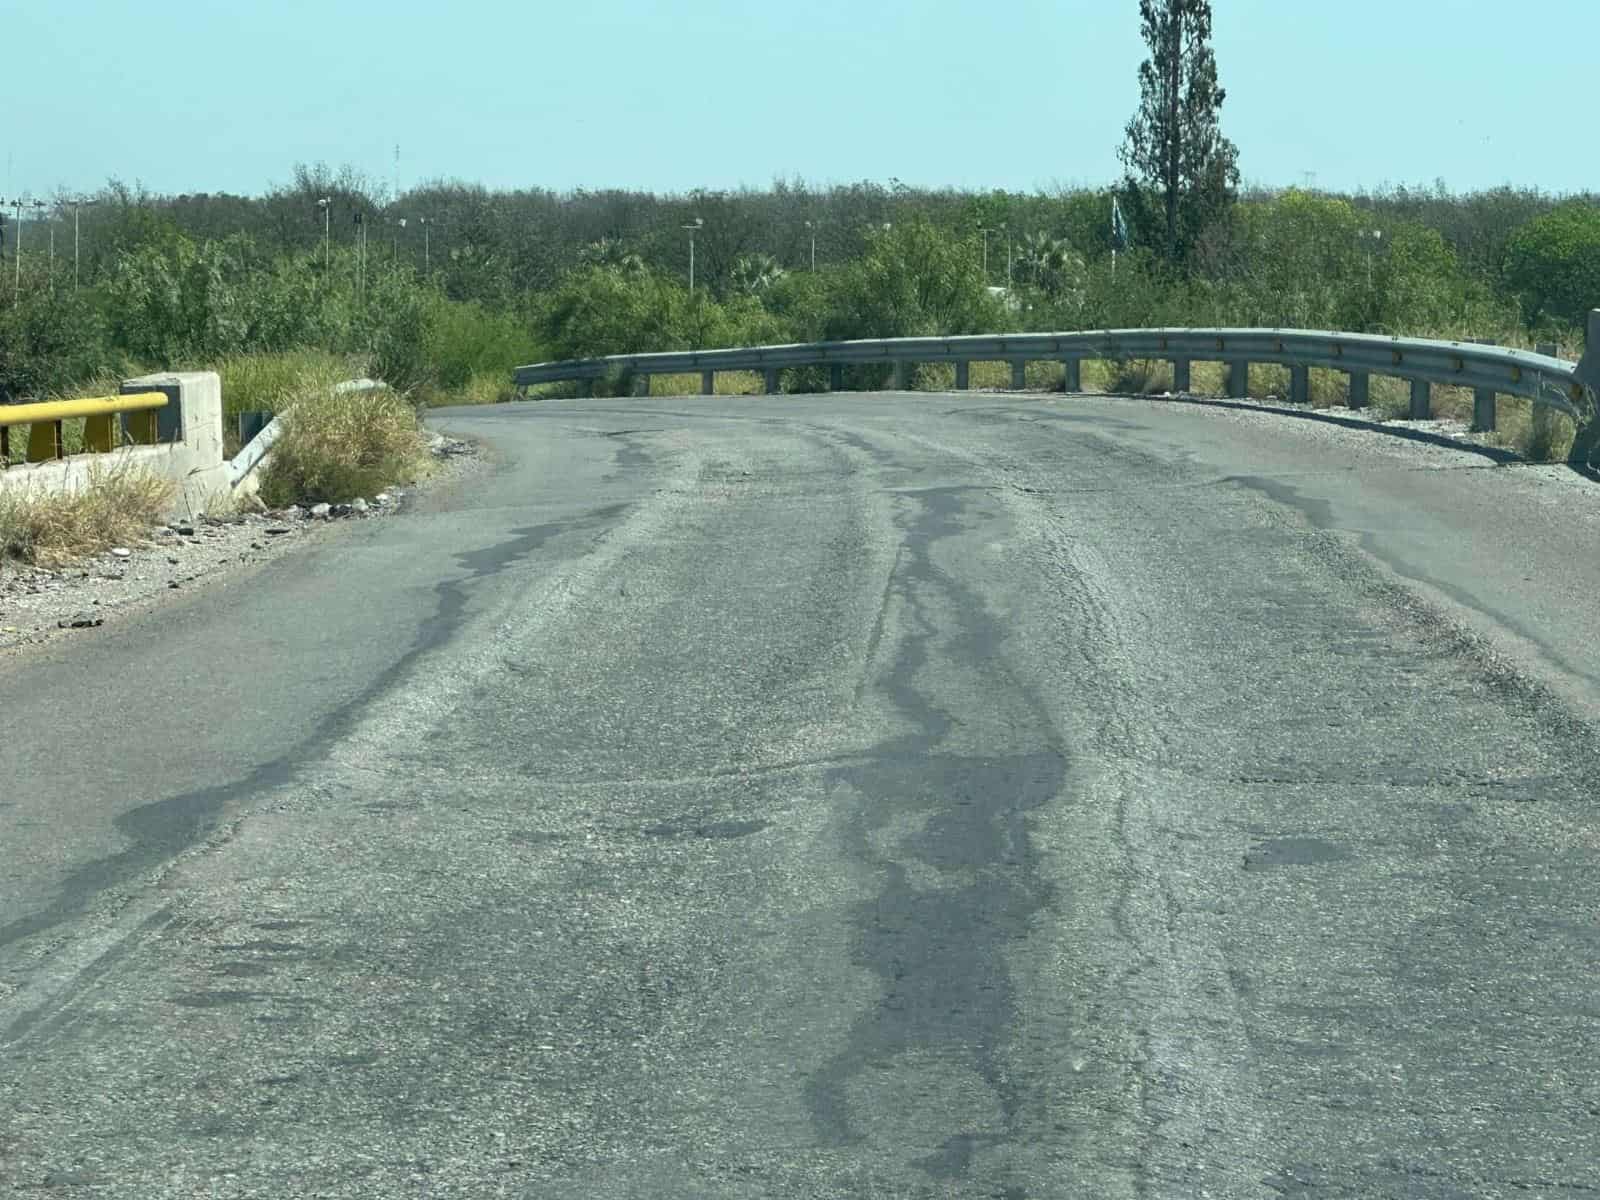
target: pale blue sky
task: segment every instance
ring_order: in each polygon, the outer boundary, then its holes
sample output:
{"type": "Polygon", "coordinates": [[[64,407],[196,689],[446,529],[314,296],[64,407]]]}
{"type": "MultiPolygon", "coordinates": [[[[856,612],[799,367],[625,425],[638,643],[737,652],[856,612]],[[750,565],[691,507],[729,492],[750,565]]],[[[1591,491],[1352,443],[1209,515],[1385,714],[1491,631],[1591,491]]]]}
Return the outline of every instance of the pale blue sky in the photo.
{"type": "MultiPolygon", "coordinates": [[[[817,0],[809,4],[698,0],[675,4],[628,0],[246,0],[230,4],[145,0],[0,0],[5,196],[94,188],[113,176],[160,191],[257,191],[288,178],[295,162],[345,164],[390,181],[399,142],[401,187],[444,176],[500,187],[634,187],[666,191],[768,184],[779,175],[821,183],[897,177],[911,184],[1026,189],[1116,178],[1115,150],[1137,94],[1137,0],[817,0]]],[[[1593,132],[1600,105],[1600,3],[1595,0],[1215,0],[1216,48],[1228,99],[1223,115],[1247,181],[1343,188],[1444,179],[1457,190],[1511,182],[1560,192],[1600,188],[1593,132]]]]}

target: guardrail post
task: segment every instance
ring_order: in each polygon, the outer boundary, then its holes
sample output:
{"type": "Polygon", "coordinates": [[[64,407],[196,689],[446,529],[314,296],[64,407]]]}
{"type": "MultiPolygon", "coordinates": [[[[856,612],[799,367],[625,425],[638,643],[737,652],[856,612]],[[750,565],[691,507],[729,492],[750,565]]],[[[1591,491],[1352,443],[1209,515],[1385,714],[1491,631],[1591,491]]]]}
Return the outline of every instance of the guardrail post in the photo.
{"type": "MultiPolygon", "coordinates": [[[[1477,388],[1474,392],[1474,409],[1471,432],[1485,432],[1494,430],[1496,418],[1495,407],[1495,393],[1493,389],[1477,388]]],[[[1469,340],[1474,344],[1491,345],[1495,344],[1493,339],[1474,338],[1469,340]]]]}
{"type": "Polygon", "coordinates": [[[1233,398],[1248,398],[1249,386],[1249,360],[1231,360],[1228,365],[1228,397],[1233,398]]]}
{"type": "Polygon", "coordinates": [[[774,367],[766,367],[763,372],[763,389],[766,394],[778,394],[780,390],[778,369],[774,367]]]}
{"type": "Polygon", "coordinates": [[[701,395],[714,395],[714,371],[704,369],[701,373],[701,395]]]}
{"type": "Polygon", "coordinates": [[[1015,391],[1021,391],[1026,389],[1026,360],[1014,359],[1011,363],[1011,389],[1015,391]]]}
{"type": "Polygon", "coordinates": [[[1081,379],[1081,360],[1077,358],[1063,359],[1063,392],[1070,394],[1078,394],[1082,392],[1081,379]]]}
{"type": "Polygon", "coordinates": [[[1310,403],[1309,367],[1298,365],[1290,365],[1290,402],[1299,405],[1305,405],[1310,403]]]}
{"type": "Polygon", "coordinates": [[[1176,358],[1172,360],[1173,378],[1173,393],[1178,394],[1188,393],[1191,389],[1191,364],[1189,359],[1176,358]]]}
{"type": "Polygon", "coordinates": [[[1410,396],[1409,419],[1416,420],[1428,420],[1431,415],[1431,386],[1426,379],[1411,379],[1410,384],[1410,396]]]}
{"type": "Polygon", "coordinates": [[[830,363],[829,368],[829,390],[834,392],[843,391],[843,363],[830,363]]]}
{"type": "Polygon", "coordinates": [[[964,360],[955,362],[955,390],[967,390],[969,386],[969,363],[964,360]]]}
{"type": "Polygon", "coordinates": [[[1474,390],[1474,412],[1471,432],[1493,431],[1496,427],[1496,394],[1493,389],[1479,388],[1474,390]]]}
{"type": "Polygon", "coordinates": [[[910,390],[911,363],[904,360],[897,360],[894,364],[894,386],[896,390],[905,391],[910,390]]]}
{"type": "MultiPolygon", "coordinates": [[[[1536,443],[1547,446],[1553,440],[1555,411],[1545,404],[1534,403],[1530,405],[1533,439],[1536,443]]],[[[1559,348],[1555,342],[1536,343],[1535,353],[1552,358],[1558,357],[1559,348]]]]}
{"type": "Polygon", "coordinates": [[[1370,400],[1370,375],[1366,372],[1350,372],[1348,376],[1347,405],[1350,409],[1363,409],[1369,406],[1370,400]]]}
{"type": "Polygon", "coordinates": [[[634,376],[632,390],[633,396],[642,398],[650,396],[651,382],[651,375],[637,372],[634,376]]]}
{"type": "Polygon", "coordinates": [[[1576,422],[1575,436],[1568,457],[1568,463],[1586,467],[1592,466],[1600,449],[1600,412],[1596,412],[1593,406],[1596,391],[1600,391],[1600,308],[1589,312],[1587,317],[1585,350],[1576,366],[1575,379],[1578,389],[1573,395],[1574,406],[1580,415],[1576,422]]]}
{"type": "Polygon", "coordinates": [[[62,429],[62,421],[36,422],[29,427],[29,437],[27,453],[27,461],[31,463],[43,462],[64,457],[62,429]]]}

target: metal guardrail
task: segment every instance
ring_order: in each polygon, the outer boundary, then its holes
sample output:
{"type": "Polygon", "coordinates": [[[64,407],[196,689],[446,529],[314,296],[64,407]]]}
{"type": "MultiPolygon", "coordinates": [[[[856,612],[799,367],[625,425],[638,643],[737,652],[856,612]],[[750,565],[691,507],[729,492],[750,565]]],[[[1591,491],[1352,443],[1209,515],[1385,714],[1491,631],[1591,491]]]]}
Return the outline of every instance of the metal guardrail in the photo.
{"type": "MultiPolygon", "coordinates": [[[[230,489],[236,489],[256,470],[271,452],[284,427],[282,418],[290,409],[272,418],[228,463],[228,476],[230,489]]],[[[387,387],[385,383],[367,378],[362,378],[338,383],[332,388],[335,394],[357,393],[383,389],[387,387]]]]}
{"type": "Polygon", "coordinates": [[[154,445],[158,440],[156,411],[169,404],[169,397],[163,392],[144,392],[135,394],[35,403],[0,405],[0,470],[10,463],[10,428],[21,425],[30,426],[25,462],[41,462],[64,457],[63,421],[77,418],[85,418],[84,449],[95,452],[109,452],[121,444],[117,418],[122,417],[122,431],[132,444],[154,445]]]}
{"type": "Polygon", "coordinates": [[[905,387],[913,363],[948,362],[956,364],[956,388],[966,389],[971,361],[1010,361],[1014,387],[1022,387],[1024,365],[1034,361],[1061,361],[1067,392],[1079,392],[1082,360],[1170,360],[1174,365],[1175,391],[1188,392],[1192,361],[1228,363],[1228,395],[1247,396],[1249,366],[1256,363],[1287,365],[1291,371],[1291,399],[1303,402],[1309,398],[1308,370],[1321,367],[1350,375],[1349,406],[1366,407],[1371,374],[1393,376],[1411,381],[1411,416],[1427,417],[1431,385],[1459,386],[1475,390],[1475,427],[1493,429],[1495,395],[1519,396],[1578,418],[1585,394],[1572,363],[1550,355],[1483,344],[1336,332],[1237,328],[1172,328],[862,340],[613,356],[517,367],[513,381],[520,390],[540,383],[593,380],[628,373],[647,380],[651,374],[702,373],[702,392],[710,394],[715,372],[736,370],[762,373],[766,392],[778,391],[779,371],[786,368],[828,366],[831,389],[841,388],[844,365],[893,364],[896,386],[905,387]]]}

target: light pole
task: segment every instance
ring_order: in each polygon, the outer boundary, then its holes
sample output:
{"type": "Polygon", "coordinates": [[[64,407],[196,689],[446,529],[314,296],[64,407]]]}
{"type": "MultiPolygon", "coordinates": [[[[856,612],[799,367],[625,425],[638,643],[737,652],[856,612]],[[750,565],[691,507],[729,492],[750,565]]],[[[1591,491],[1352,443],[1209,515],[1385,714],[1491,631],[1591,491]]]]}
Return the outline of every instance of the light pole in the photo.
{"type": "Polygon", "coordinates": [[[812,220],[806,220],[805,225],[810,235],[810,269],[814,273],[816,269],[816,225],[812,220]]]}
{"type": "Polygon", "coordinates": [[[364,273],[365,261],[366,229],[363,212],[358,208],[354,213],[353,217],[357,235],[356,239],[357,259],[356,266],[357,300],[358,306],[363,302],[364,294],[364,273]]]}
{"type": "Polygon", "coordinates": [[[1381,242],[1382,234],[1380,230],[1359,230],[1357,236],[1366,247],[1367,265],[1367,287],[1370,292],[1372,286],[1372,270],[1373,254],[1375,245],[1381,242]]]}
{"type": "Polygon", "coordinates": [[[982,269],[985,281],[985,285],[987,288],[989,278],[987,265],[988,255],[988,250],[987,246],[989,233],[991,232],[991,228],[987,226],[979,226],[979,232],[981,233],[983,241],[982,256],[982,269]]]}
{"type": "Polygon", "coordinates": [[[702,218],[696,217],[692,223],[685,224],[680,227],[689,231],[689,290],[691,297],[694,289],[695,265],[695,234],[705,226],[702,218]]]}
{"type": "Polygon", "coordinates": [[[1006,233],[1006,266],[1007,290],[1008,296],[1012,286],[1012,238],[1007,223],[1002,223],[1000,229],[1006,233]]]}
{"type": "Polygon", "coordinates": [[[331,267],[331,238],[330,229],[331,207],[330,197],[323,197],[317,201],[317,205],[323,211],[325,228],[325,274],[331,267]]]}
{"type": "MultiPolygon", "coordinates": [[[[47,284],[48,289],[53,293],[54,232],[54,222],[53,217],[49,224],[48,235],[48,241],[49,249],[48,253],[47,284]]],[[[36,217],[38,210],[45,210],[48,206],[36,199],[32,202],[32,206],[36,211],[36,217]]]]}
{"type": "Polygon", "coordinates": [[[80,238],[79,211],[82,206],[95,204],[95,200],[87,200],[80,197],[73,200],[74,218],[74,293],[78,291],[81,279],[80,238]]]}
{"type": "Polygon", "coordinates": [[[16,213],[15,266],[14,303],[20,302],[20,278],[22,251],[22,213],[25,202],[20,198],[15,198],[12,202],[16,213]]]}
{"type": "Polygon", "coordinates": [[[418,218],[419,224],[423,227],[425,259],[424,266],[424,276],[428,275],[431,271],[431,220],[426,217],[418,218]]]}

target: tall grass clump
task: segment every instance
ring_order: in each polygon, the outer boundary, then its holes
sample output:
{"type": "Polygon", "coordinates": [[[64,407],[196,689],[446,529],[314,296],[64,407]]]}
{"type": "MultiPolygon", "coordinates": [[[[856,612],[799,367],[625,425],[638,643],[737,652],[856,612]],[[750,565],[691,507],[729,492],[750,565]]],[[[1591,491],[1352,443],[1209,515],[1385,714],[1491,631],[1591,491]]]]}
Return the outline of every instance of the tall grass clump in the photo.
{"type": "Polygon", "coordinates": [[[338,383],[363,374],[364,366],[354,358],[309,347],[272,353],[237,354],[226,357],[214,366],[220,377],[226,421],[242,412],[263,411],[276,413],[308,394],[332,389],[338,383]]]}
{"type": "Polygon", "coordinates": [[[176,489],[172,482],[125,465],[92,469],[87,486],[75,492],[63,494],[26,488],[0,492],[0,561],[11,560],[50,568],[139,539],[167,515],[176,489]]]}
{"type": "Polygon", "coordinates": [[[391,390],[340,393],[326,387],[304,392],[280,418],[284,425],[261,476],[261,498],[274,508],[296,503],[342,503],[376,494],[395,483],[412,481],[425,471],[429,458],[415,407],[391,390]]]}

